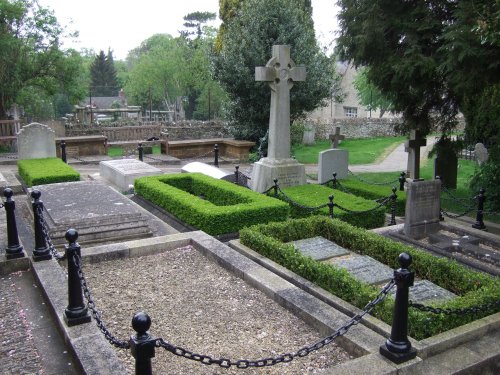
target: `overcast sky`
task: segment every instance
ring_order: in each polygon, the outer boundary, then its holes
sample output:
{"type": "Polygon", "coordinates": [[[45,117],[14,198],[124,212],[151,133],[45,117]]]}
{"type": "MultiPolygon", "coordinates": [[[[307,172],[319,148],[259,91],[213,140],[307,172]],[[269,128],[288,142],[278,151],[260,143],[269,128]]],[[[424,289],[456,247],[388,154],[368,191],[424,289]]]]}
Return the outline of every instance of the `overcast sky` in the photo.
{"type": "MultiPolygon", "coordinates": [[[[183,27],[183,17],[189,13],[196,11],[210,11],[218,14],[219,0],[142,0],[133,2],[120,0],[87,0],[83,1],[61,0],[39,0],[40,5],[51,8],[54,12],[60,24],[80,33],[77,41],[64,40],[64,47],[71,47],[76,49],[85,48],[107,51],[109,47],[114,51],[113,55],[115,59],[125,59],[129,50],[139,46],[142,41],[157,33],[168,33],[175,37],[183,27]]],[[[322,45],[326,45],[334,39],[333,31],[337,29],[336,16],[337,10],[334,0],[312,0],[313,12],[316,34],[322,45]]],[[[218,26],[219,22],[213,25],[218,26]]]]}

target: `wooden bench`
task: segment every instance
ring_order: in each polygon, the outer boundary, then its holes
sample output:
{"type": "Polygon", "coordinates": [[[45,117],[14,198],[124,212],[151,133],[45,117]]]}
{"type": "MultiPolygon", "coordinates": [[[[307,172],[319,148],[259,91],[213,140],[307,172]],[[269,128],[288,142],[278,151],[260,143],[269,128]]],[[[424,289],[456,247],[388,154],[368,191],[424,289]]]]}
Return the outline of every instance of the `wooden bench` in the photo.
{"type": "Polygon", "coordinates": [[[207,155],[208,154],[212,158],[214,153],[210,154],[214,149],[215,144],[217,144],[219,148],[219,156],[235,159],[242,161],[248,161],[250,151],[256,142],[235,140],[228,138],[214,138],[212,139],[191,140],[171,141],[166,141],[161,145],[162,149],[162,154],[165,154],[182,159],[189,158],[195,158],[207,155]]]}

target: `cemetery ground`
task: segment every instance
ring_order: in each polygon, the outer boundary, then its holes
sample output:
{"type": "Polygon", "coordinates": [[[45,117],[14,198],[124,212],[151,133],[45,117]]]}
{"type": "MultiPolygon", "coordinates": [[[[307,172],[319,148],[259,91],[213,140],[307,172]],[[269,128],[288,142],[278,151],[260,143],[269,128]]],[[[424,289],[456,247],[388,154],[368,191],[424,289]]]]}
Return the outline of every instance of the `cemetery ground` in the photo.
{"type": "MultiPolygon", "coordinates": [[[[227,253],[226,247],[206,235],[181,233],[164,237],[155,237],[110,246],[82,246],[82,255],[90,251],[84,268],[98,309],[104,310],[103,319],[115,336],[126,339],[133,333],[130,321],[133,314],[141,310],[152,314],[151,333],[173,343],[214,357],[255,358],[273,357],[286,351],[298,349],[331,333],[350,315],[337,312],[352,309],[340,300],[335,301],[337,309],[333,309],[324,299],[317,300],[298,288],[291,286],[275,274],[287,273],[276,265],[276,273],[255,265],[239,255],[227,253]],[[139,251],[152,253],[144,259],[126,255],[139,251]],[[273,300],[283,300],[295,315],[275,304],[273,300]],[[232,274],[216,264],[229,263],[232,274]],[[186,275],[197,275],[192,282],[186,282],[186,275]],[[98,262],[99,257],[107,257],[115,260],[98,262]],[[169,267],[162,267],[159,258],[168,262],[169,267]],[[216,262],[200,256],[200,251],[216,262]],[[137,298],[137,290],[142,290],[141,298],[137,298]]],[[[378,348],[390,334],[390,326],[367,316],[367,325],[356,326],[337,346],[331,344],[313,356],[272,367],[270,371],[244,370],[250,373],[300,374],[305,373],[355,374],[398,373],[494,373],[498,368],[499,342],[498,338],[499,320],[497,314],[419,342],[411,340],[422,354],[420,358],[398,366],[380,357],[378,348]],[[481,361],[488,362],[481,371],[466,367],[481,361]]],[[[61,314],[67,304],[64,273],[59,270],[55,261],[33,263],[38,279],[33,279],[30,272],[17,272],[1,277],[3,325],[2,344],[15,341],[17,346],[2,354],[2,369],[6,374],[28,373],[72,374],[80,371],[70,357],[69,351],[56,332],[55,324],[44,318],[54,313],[48,310],[39,291],[40,283],[56,309],[55,322],[63,326],[61,314]],[[11,310],[22,311],[24,315],[13,315],[11,310]],[[49,276],[52,272],[58,275],[53,281],[49,276]],[[12,304],[21,307],[12,310],[12,304]]],[[[119,373],[124,363],[130,374],[133,370],[132,359],[129,352],[119,350],[117,358],[93,323],[69,329],[65,340],[75,346],[79,353],[93,354],[100,350],[103,357],[90,360],[105,373],[119,373]]],[[[205,366],[162,352],[159,347],[153,362],[155,373],[237,373],[242,370],[228,370],[205,366]]],[[[34,247],[28,204],[16,194],[17,214],[20,218],[19,233],[27,253],[34,247]]],[[[100,181],[98,164],[71,163],[80,173],[83,180],[100,181]]],[[[402,167],[389,174],[373,173],[360,175],[369,180],[386,181],[393,178],[402,167]]],[[[179,173],[180,165],[167,165],[151,160],[164,173],[179,173]]],[[[0,165],[0,173],[15,171],[13,165],[0,165]]],[[[316,166],[307,166],[306,171],[313,175],[316,166]]],[[[488,228],[493,232],[497,225],[487,222],[488,228]]],[[[423,168],[423,178],[428,178],[426,170],[430,163],[423,168]]],[[[251,165],[240,165],[241,170],[248,170],[251,165]]],[[[375,171],[378,167],[371,165],[370,170],[375,171]]],[[[353,171],[363,170],[352,166],[353,171]]]]}

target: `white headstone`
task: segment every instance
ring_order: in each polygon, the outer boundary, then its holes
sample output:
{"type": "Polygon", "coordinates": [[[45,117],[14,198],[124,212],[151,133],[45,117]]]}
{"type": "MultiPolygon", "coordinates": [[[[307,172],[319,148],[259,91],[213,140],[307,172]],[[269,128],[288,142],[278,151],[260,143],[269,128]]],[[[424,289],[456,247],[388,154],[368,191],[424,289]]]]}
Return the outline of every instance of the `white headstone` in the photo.
{"type": "Polygon", "coordinates": [[[181,172],[186,173],[200,173],[217,179],[221,179],[229,175],[234,174],[215,167],[211,165],[200,162],[193,162],[187,164],[181,168],[181,172]]]}
{"type": "Polygon", "coordinates": [[[47,126],[39,123],[31,123],[31,124],[24,126],[17,135],[18,151],[18,160],[56,157],[55,132],[47,126]]]}
{"type": "Polygon", "coordinates": [[[329,149],[319,153],[318,178],[318,183],[324,183],[333,178],[333,173],[337,173],[336,178],[339,179],[344,179],[348,177],[348,151],[341,149],[329,149]]]}
{"type": "Polygon", "coordinates": [[[99,165],[100,174],[102,178],[112,183],[122,191],[129,191],[130,185],[134,184],[135,179],[146,176],[163,174],[163,171],[153,166],[135,159],[118,159],[120,160],[101,161],[99,165]]]}
{"type": "Polygon", "coordinates": [[[478,142],[475,146],[474,150],[475,154],[475,157],[479,165],[483,164],[484,163],[488,160],[488,151],[484,145],[485,144],[479,143],[478,142]]]}
{"type": "Polygon", "coordinates": [[[304,67],[296,67],[290,56],[290,45],[274,45],[272,49],[272,57],[267,63],[265,67],[255,67],[255,80],[268,82],[271,89],[271,99],[269,129],[268,156],[255,163],[252,175],[252,187],[254,191],[262,192],[272,185],[274,179],[278,179],[281,187],[306,184],[305,167],[290,156],[290,91],[295,81],[305,81],[306,72],[304,67]]]}

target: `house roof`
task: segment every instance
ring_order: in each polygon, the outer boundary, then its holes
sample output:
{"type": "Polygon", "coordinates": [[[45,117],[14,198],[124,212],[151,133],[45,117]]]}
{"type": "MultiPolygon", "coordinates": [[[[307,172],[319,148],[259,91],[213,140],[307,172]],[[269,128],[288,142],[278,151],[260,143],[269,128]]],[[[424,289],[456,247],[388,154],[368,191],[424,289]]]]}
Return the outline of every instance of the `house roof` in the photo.
{"type": "MultiPolygon", "coordinates": [[[[92,105],[99,109],[107,109],[112,108],[112,103],[116,101],[120,103],[122,107],[127,105],[126,100],[125,98],[118,96],[114,96],[112,97],[92,97],[92,105]]],[[[79,105],[84,107],[90,104],[90,97],[86,97],[79,105]]]]}

